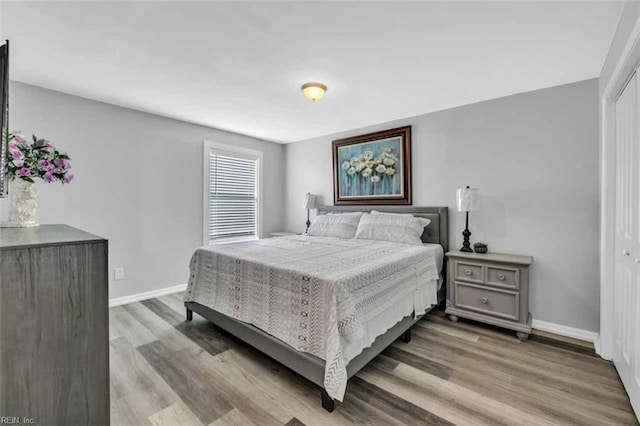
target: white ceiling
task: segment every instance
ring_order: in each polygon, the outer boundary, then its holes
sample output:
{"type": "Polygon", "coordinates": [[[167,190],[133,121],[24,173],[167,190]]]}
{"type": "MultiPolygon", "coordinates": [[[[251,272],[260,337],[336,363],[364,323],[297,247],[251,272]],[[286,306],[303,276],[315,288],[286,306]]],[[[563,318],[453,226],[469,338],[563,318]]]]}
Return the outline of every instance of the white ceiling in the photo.
{"type": "Polygon", "coordinates": [[[49,2],[2,2],[1,34],[12,41],[12,79],[97,100],[279,142],[290,142],[526,91],[598,77],[624,4],[617,2],[415,2],[405,3],[325,2],[178,2],[49,2]],[[306,81],[323,81],[329,88],[323,101],[314,104],[304,98],[299,87],[306,81]]]}

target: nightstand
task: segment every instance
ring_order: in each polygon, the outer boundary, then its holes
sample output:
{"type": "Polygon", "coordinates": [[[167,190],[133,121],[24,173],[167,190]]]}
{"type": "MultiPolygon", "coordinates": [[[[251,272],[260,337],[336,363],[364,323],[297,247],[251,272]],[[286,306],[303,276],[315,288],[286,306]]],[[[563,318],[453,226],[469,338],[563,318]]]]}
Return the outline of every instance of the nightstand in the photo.
{"type": "Polygon", "coordinates": [[[448,263],[447,277],[448,276],[446,311],[451,321],[455,322],[462,317],[514,330],[520,340],[526,340],[531,332],[531,319],[528,302],[529,268],[534,258],[528,256],[486,253],[481,254],[453,251],[447,253],[448,263]]]}

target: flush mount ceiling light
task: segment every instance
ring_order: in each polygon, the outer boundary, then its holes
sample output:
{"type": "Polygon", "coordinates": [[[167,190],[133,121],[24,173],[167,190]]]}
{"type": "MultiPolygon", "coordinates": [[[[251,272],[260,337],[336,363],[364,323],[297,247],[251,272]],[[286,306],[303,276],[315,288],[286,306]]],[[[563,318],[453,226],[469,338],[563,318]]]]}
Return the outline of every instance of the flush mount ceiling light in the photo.
{"type": "Polygon", "coordinates": [[[308,99],[312,101],[317,101],[323,98],[324,95],[327,88],[324,84],[319,83],[315,82],[310,82],[302,85],[301,89],[302,89],[304,96],[308,99]]]}

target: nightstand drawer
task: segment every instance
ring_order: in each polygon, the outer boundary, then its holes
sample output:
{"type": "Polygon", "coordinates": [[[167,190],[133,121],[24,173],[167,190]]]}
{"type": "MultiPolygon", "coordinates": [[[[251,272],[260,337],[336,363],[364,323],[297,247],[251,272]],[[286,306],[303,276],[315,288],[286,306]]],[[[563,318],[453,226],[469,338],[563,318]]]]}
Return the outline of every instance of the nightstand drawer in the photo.
{"type": "Polygon", "coordinates": [[[455,272],[454,277],[456,280],[460,280],[479,283],[484,283],[484,265],[482,264],[467,262],[455,261],[455,272]]]}
{"type": "Polygon", "coordinates": [[[519,289],[520,284],[519,275],[519,269],[506,266],[498,266],[486,265],[487,272],[486,283],[494,286],[515,289],[515,290],[519,289]]]}
{"type": "Polygon", "coordinates": [[[519,293],[505,290],[492,289],[467,283],[455,282],[455,306],[458,308],[506,319],[519,321],[519,293]]]}

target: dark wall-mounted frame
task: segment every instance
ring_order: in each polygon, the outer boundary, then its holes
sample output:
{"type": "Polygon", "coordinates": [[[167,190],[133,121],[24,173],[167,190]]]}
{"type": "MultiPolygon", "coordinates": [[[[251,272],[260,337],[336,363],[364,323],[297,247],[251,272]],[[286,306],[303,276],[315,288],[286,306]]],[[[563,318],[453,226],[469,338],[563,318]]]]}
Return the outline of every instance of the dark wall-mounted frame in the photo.
{"type": "Polygon", "coordinates": [[[333,159],[334,205],[412,205],[411,188],[411,125],[399,128],[391,129],[332,141],[333,159]]]}
{"type": "Polygon", "coordinates": [[[8,150],[9,128],[9,41],[7,40],[5,44],[0,47],[0,124],[1,128],[0,137],[0,198],[5,198],[8,194],[8,150]]]}

